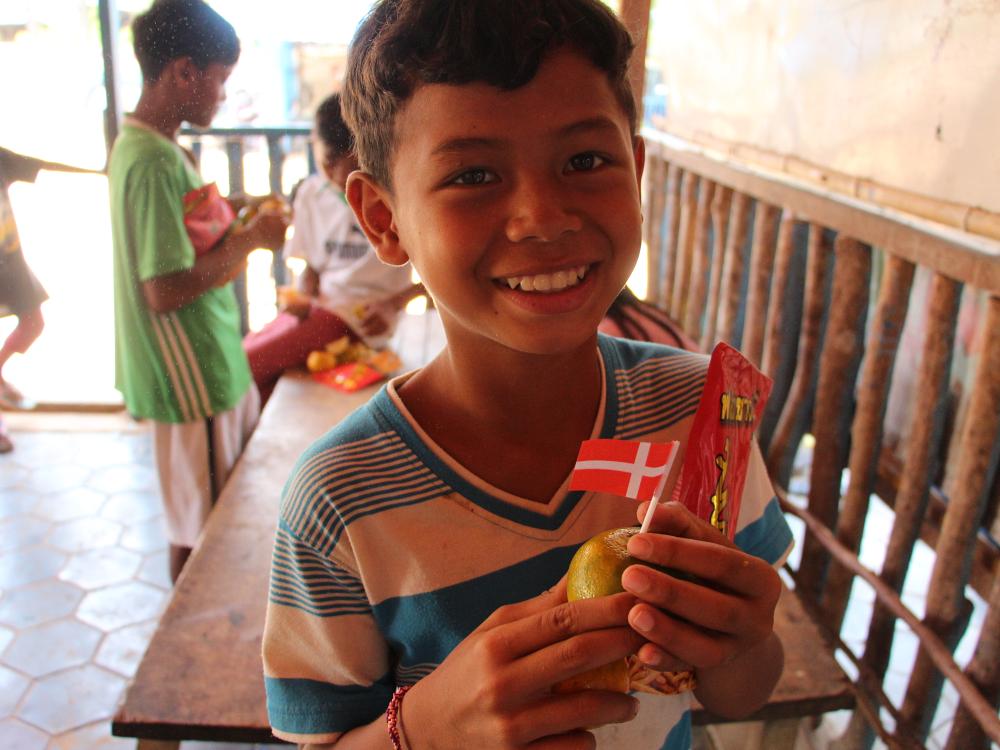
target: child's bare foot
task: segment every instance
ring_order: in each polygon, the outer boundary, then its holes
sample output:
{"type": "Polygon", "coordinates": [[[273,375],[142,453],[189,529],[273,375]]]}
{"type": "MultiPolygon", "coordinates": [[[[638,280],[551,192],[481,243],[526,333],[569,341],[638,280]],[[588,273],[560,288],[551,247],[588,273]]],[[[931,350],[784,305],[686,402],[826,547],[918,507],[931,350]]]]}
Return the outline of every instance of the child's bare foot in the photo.
{"type": "Polygon", "coordinates": [[[31,400],[26,398],[17,388],[7,381],[0,379],[0,407],[12,410],[25,410],[33,408],[35,404],[31,400]]]}
{"type": "Polygon", "coordinates": [[[14,448],[13,443],[8,434],[2,418],[0,418],[0,454],[11,452],[14,448]]]}

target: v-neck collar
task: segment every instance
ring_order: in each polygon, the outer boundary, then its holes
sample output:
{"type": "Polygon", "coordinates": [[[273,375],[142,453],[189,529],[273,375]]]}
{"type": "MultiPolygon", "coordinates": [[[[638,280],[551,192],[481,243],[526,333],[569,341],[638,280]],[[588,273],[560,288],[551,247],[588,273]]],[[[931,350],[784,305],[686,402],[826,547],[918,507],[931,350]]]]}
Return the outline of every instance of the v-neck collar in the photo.
{"type": "MultiPolygon", "coordinates": [[[[464,467],[431,438],[414,419],[397,393],[413,372],[392,379],[372,403],[389,422],[423,464],[454,491],[457,501],[465,503],[470,511],[492,516],[506,526],[522,527],[516,530],[531,536],[550,536],[562,528],[584,499],[593,493],[567,490],[570,476],[565,477],[563,483],[546,504],[515,495],[493,485],[464,467]]],[[[598,336],[598,350],[602,378],[601,399],[590,438],[609,438],[614,436],[618,417],[618,404],[614,373],[618,366],[616,352],[612,346],[607,345],[603,336],[598,336]]]]}

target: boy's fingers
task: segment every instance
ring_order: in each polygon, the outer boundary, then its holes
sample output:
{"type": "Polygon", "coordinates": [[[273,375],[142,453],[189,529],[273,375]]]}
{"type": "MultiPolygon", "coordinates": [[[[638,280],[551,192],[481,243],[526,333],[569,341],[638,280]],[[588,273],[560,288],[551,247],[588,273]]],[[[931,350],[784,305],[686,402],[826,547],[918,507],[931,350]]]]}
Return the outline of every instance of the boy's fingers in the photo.
{"type": "MultiPolygon", "coordinates": [[[[780,580],[772,567],[763,560],[733,547],[724,547],[714,542],[654,534],[638,534],[628,542],[628,552],[638,560],[665,568],[686,572],[713,586],[750,597],[777,597],[780,592],[780,580]]],[[[623,585],[626,589],[643,598],[648,598],[637,589],[641,582],[651,583],[652,570],[635,570],[630,576],[635,578],[632,587],[623,585]]]]}
{"type": "Polygon", "coordinates": [[[543,744],[529,744],[531,748],[581,747],[586,745],[557,743],[557,738],[576,733],[581,725],[594,728],[607,724],[627,722],[634,718],[638,709],[638,700],[626,694],[606,691],[589,690],[559,695],[553,694],[527,704],[512,720],[513,735],[532,733],[541,734],[550,742],[543,744]]]}
{"type": "Polygon", "coordinates": [[[646,605],[636,606],[635,613],[630,619],[634,627],[638,627],[638,612],[648,613],[653,623],[652,629],[643,632],[652,642],[640,648],[637,653],[646,664],[658,670],[674,670],[678,662],[698,668],[714,667],[724,663],[739,651],[737,639],[730,635],[705,630],[646,605]]]}
{"type": "MultiPolygon", "coordinates": [[[[734,548],[735,544],[719,531],[693,514],[679,502],[673,501],[656,506],[650,527],[650,531],[656,533],[715,543],[734,548]]],[[[639,505],[637,513],[640,523],[644,518],[648,502],[639,505]]]]}
{"type": "Polygon", "coordinates": [[[501,607],[496,610],[476,629],[477,631],[488,630],[501,625],[517,621],[535,613],[544,611],[566,601],[567,578],[565,574],[553,587],[530,599],[501,607]]]}

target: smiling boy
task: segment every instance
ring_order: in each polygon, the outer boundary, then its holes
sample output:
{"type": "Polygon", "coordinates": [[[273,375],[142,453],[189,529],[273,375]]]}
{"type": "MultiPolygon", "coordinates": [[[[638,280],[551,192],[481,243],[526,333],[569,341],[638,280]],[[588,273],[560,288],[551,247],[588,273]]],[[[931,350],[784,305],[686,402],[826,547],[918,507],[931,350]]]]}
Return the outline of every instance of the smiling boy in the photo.
{"type": "Polygon", "coordinates": [[[781,647],[771,627],[780,585],[775,569],[791,542],[758,454],[754,452],[734,545],[675,503],[659,509],[650,534],[635,536],[629,550],[639,559],[684,570],[716,586],[697,586],[637,564],[622,576],[626,593],[567,604],[562,576],[575,549],[596,532],[637,522],[635,502],[598,493],[568,491],[567,484],[581,441],[596,437],[686,443],[708,359],[666,347],[598,337],[597,326],[634,267],[641,242],[640,185],[644,154],[626,74],[632,45],[624,28],[601,3],[590,0],[389,0],[377,4],[352,43],[344,101],[363,169],[348,180],[348,198],[366,234],[384,262],[413,263],[440,313],[448,345],[427,367],[398,378],[305,453],[285,488],[276,540],[263,655],[270,717],[276,735],[300,743],[335,743],[338,748],[453,748],[534,747],[683,748],[690,745],[689,697],[585,691],[557,695],[553,684],[633,652],[654,669],[695,668],[701,702],[720,714],[743,716],[765,701],[781,671],[781,647]]]}

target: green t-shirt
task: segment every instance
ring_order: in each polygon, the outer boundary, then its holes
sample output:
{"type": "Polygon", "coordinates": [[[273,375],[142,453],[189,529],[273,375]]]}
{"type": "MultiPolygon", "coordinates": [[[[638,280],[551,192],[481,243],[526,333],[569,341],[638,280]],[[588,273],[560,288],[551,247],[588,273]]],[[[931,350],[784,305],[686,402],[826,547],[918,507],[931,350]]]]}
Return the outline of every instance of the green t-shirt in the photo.
{"type": "Polygon", "coordinates": [[[163,422],[189,422],[228,410],[237,404],[250,387],[251,375],[241,339],[238,305],[231,285],[212,289],[182,308],[162,315],[147,308],[141,282],[194,267],[195,252],[183,224],[183,195],[203,184],[200,176],[178,145],[144,125],[127,120],[113,147],[109,163],[109,179],[114,260],[116,351],[116,388],[121,391],[130,414],[163,422]]]}

